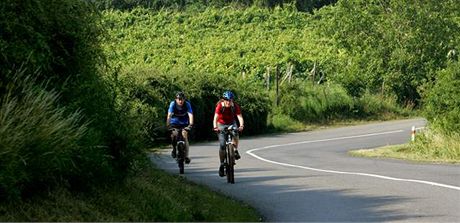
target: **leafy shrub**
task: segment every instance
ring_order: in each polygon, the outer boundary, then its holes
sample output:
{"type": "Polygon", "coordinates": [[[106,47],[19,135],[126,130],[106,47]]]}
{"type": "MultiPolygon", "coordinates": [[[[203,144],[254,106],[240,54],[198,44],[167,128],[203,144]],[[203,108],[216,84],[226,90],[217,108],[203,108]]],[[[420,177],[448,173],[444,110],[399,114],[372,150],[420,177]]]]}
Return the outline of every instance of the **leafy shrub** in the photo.
{"type": "Polygon", "coordinates": [[[179,0],[92,0],[99,9],[122,9],[120,10],[132,9],[136,7],[143,7],[155,10],[166,8],[175,9],[181,9],[192,6],[199,7],[213,6],[222,7],[230,5],[241,6],[245,6],[247,7],[253,5],[265,7],[271,7],[295,4],[298,10],[311,12],[315,9],[321,8],[322,6],[334,3],[338,0],[211,0],[201,1],[179,0]]]}
{"type": "Polygon", "coordinates": [[[122,100],[128,105],[129,113],[137,117],[138,122],[135,126],[144,126],[143,137],[152,143],[162,138],[166,135],[165,130],[165,124],[167,111],[169,104],[174,98],[176,91],[184,91],[194,110],[195,130],[192,137],[199,139],[206,139],[214,136],[212,129],[212,122],[214,113],[215,105],[225,90],[230,89],[236,94],[236,100],[242,107],[246,127],[245,134],[251,134],[258,133],[262,131],[266,125],[268,110],[268,102],[264,92],[260,92],[259,87],[251,81],[230,79],[215,75],[193,72],[182,69],[178,69],[167,73],[163,73],[153,68],[133,66],[122,71],[121,79],[125,80],[130,85],[125,87],[122,100]]]}
{"type": "Polygon", "coordinates": [[[411,1],[393,1],[385,2],[361,0],[352,0],[350,1],[338,1],[335,5],[322,8],[315,15],[317,27],[330,44],[335,46],[335,50],[325,56],[335,59],[338,66],[335,67],[332,79],[344,85],[349,93],[354,96],[360,96],[367,90],[374,92],[382,92],[387,96],[396,96],[397,102],[402,105],[411,104],[418,105],[424,90],[423,85],[433,81],[435,71],[446,66],[448,52],[458,47],[459,38],[451,38],[459,35],[459,24],[454,21],[458,16],[458,3],[452,0],[442,1],[429,0],[423,3],[411,1]]]}
{"type": "MultiPolygon", "coordinates": [[[[145,9],[137,8],[129,12],[111,11],[104,11],[104,23],[109,29],[109,34],[105,40],[104,47],[113,64],[120,66],[152,68],[161,73],[173,73],[180,67],[185,68],[178,81],[184,80],[183,86],[197,82],[197,73],[205,73],[220,77],[206,76],[205,82],[211,82],[210,86],[220,86],[215,80],[234,78],[239,84],[249,82],[247,89],[253,89],[241,95],[241,100],[252,94],[254,98],[266,97],[270,94],[273,102],[275,93],[267,93],[260,83],[269,72],[271,76],[270,84],[273,85],[273,67],[279,67],[279,73],[286,73],[289,67],[293,64],[292,77],[299,82],[282,88],[281,108],[274,113],[287,115],[296,120],[303,122],[325,120],[346,117],[366,117],[373,114],[374,110],[367,113],[362,111],[371,108],[359,99],[366,91],[368,85],[360,75],[363,67],[353,63],[348,65],[348,55],[343,55],[335,49],[329,48],[331,39],[323,38],[314,28],[317,23],[316,18],[287,7],[270,10],[262,8],[253,7],[244,9],[226,8],[207,8],[200,11],[187,10],[183,11],[165,10],[154,12],[145,9]],[[313,66],[316,73],[322,73],[330,83],[340,83],[346,90],[334,84],[328,87],[322,86],[307,86],[301,82],[310,77],[313,66]],[[336,74],[343,69],[349,69],[344,72],[336,74]],[[302,95],[301,100],[296,97],[302,95]]],[[[194,95],[217,98],[223,87],[212,88],[211,92],[200,84],[195,85],[204,92],[192,92],[194,95]]],[[[213,109],[211,105],[201,104],[202,100],[193,100],[197,107],[207,109],[196,114],[205,114],[204,118],[196,117],[201,121],[213,115],[205,112],[213,109]]],[[[170,87],[168,91],[161,90],[162,98],[181,87],[170,87]]],[[[259,120],[252,120],[260,130],[265,128],[259,120]]],[[[248,120],[259,117],[255,115],[246,117],[248,120]]],[[[199,126],[207,130],[210,126],[209,122],[207,126],[199,126]]],[[[228,84],[223,80],[224,85],[233,86],[228,84]]],[[[255,109],[264,105],[256,105],[255,109]]],[[[258,101],[251,99],[252,103],[258,101]]],[[[131,75],[137,75],[133,71],[131,75]]]]}
{"type": "Polygon", "coordinates": [[[358,117],[364,118],[369,117],[376,117],[385,118],[385,116],[393,116],[398,114],[401,115],[409,115],[412,108],[411,107],[407,108],[401,108],[397,103],[395,98],[391,97],[384,97],[380,95],[373,94],[367,91],[359,98],[355,99],[354,108],[353,113],[355,113],[357,118],[358,117]]]}
{"type": "Polygon", "coordinates": [[[344,117],[349,117],[353,107],[353,100],[342,87],[333,84],[321,85],[314,85],[309,82],[295,82],[282,87],[280,92],[280,103],[278,107],[280,112],[289,116],[296,120],[303,122],[317,122],[326,121],[330,119],[344,117]]]}
{"type": "Polygon", "coordinates": [[[29,77],[23,81],[24,86],[17,90],[21,93],[17,95],[7,95],[3,98],[0,109],[0,197],[17,198],[21,195],[26,194],[37,188],[42,189],[58,182],[69,172],[76,171],[80,164],[75,162],[73,155],[86,155],[80,153],[80,141],[87,132],[87,123],[82,123],[82,118],[80,112],[68,113],[65,108],[58,106],[58,94],[54,92],[48,92],[33,85],[29,77]]]}
{"type": "Polygon", "coordinates": [[[456,61],[449,64],[447,68],[437,73],[437,82],[429,92],[424,100],[425,104],[425,113],[427,118],[431,123],[433,127],[443,133],[448,135],[456,133],[460,133],[460,87],[460,62],[456,61]]]}
{"type": "MultiPolygon", "coordinates": [[[[303,123],[307,122],[312,123],[323,122],[337,119],[362,118],[375,118],[377,117],[384,118],[393,114],[408,115],[408,109],[403,109],[397,105],[395,99],[389,98],[385,98],[380,95],[375,95],[368,92],[364,93],[361,97],[351,97],[344,88],[337,84],[329,83],[318,85],[314,85],[309,82],[302,82],[298,81],[281,86],[280,94],[279,98],[280,102],[279,106],[274,109],[274,115],[278,116],[282,115],[278,118],[284,119],[282,114],[286,115],[292,119],[303,123]]],[[[275,102],[275,93],[273,92],[271,96],[275,102]]]]}
{"type": "MultiPolygon", "coordinates": [[[[20,1],[6,0],[0,2],[0,25],[2,29],[0,33],[0,100],[23,100],[20,96],[24,90],[34,90],[36,88],[24,88],[18,74],[24,69],[36,82],[36,87],[49,92],[56,92],[60,96],[53,98],[54,106],[59,109],[64,108],[62,112],[63,120],[78,111],[78,125],[85,124],[87,133],[77,139],[75,150],[72,150],[73,164],[76,168],[69,168],[66,173],[61,173],[75,188],[93,183],[109,182],[115,178],[122,177],[128,172],[130,165],[138,155],[142,155],[142,149],[137,142],[135,129],[131,128],[127,116],[122,110],[123,104],[115,104],[115,100],[118,96],[115,91],[119,83],[116,77],[116,73],[106,67],[104,55],[99,42],[105,29],[100,24],[100,13],[87,1],[65,0],[61,1],[45,0],[32,0],[20,1]]],[[[66,135],[41,135],[45,138],[35,139],[46,141],[47,136],[51,142],[66,135]]],[[[27,177],[40,177],[39,172],[33,172],[39,175],[27,177]]],[[[53,150],[52,146],[42,148],[53,150]]]]}
{"type": "Polygon", "coordinates": [[[460,146],[459,139],[460,141],[460,136],[457,131],[456,133],[444,134],[442,132],[427,130],[421,134],[418,134],[416,140],[410,144],[409,149],[412,153],[417,154],[418,156],[427,158],[429,160],[434,160],[453,161],[458,162],[460,159],[460,146]]]}
{"type": "Polygon", "coordinates": [[[270,129],[274,129],[276,131],[297,131],[303,129],[304,126],[303,123],[293,119],[289,116],[283,114],[279,114],[273,113],[269,116],[268,128],[270,129]]]}
{"type": "Polygon", "coordinates": [[[322,61],[318,56],[325,50],[316,48],[314,44],[319,41],[310,27],[305,25],[310,23],[308,14],[302,13],[290,8],[277,8],[272,10],[254,7],[243,9],[237,9],[229,7],[220,9],[210,7],[200,11],[192,10],[181,11],[163,10],[156,12],[147,9],[137,8],[129,12],[113,11],[103,11],[103,25],[108,28],[108,34],[103,44],[105,52],[109,55],[111,63],[121,66],[132,65],[148,66],[166,72],[182,67],[193,72],[236,77],[244,75],[250,78],[261,78],[266,71],[268,67],[280,66],[281,71],[286,70],[287,64],[295,64],[293,73],[297,76],[304,76],[306,71],[311,69],[315,60],[322,61]]]}

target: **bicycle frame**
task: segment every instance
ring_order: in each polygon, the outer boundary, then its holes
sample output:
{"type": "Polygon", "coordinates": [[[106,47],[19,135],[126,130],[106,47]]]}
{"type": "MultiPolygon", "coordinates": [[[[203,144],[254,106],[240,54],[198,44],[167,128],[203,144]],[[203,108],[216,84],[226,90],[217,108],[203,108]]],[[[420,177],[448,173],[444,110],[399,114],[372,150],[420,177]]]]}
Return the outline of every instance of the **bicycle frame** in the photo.
{"type": "Polygon", "coordinates": [[[177,155],[176,160],[178,164],[180,174],[184,174],[184,169],[185,155],[186,145],[185,140],[182,134],[183,128],[171,128],[171,131],[177,131],[178,133],[176,137],[176,147],[177,155]]]}

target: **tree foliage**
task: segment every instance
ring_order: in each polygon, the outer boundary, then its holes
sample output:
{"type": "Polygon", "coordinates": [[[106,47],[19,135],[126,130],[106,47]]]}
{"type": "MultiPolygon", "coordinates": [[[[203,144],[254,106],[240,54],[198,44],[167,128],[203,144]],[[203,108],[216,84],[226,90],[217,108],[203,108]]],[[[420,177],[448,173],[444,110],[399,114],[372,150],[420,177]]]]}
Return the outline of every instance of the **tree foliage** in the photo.
{"type": "Polygon", "coordinates": [[[311,12],[315,9],[318,9],[324,6],[337,2],[337,0],[91,0],[99,9],[109,9],[130,10],[137,7],[142,7],[157,10],[166,8],[173,9],[184,9],[187,7],[197,7],[201,8],[214,6],[215,7],[224,7],[230,5],[240,6],[245,7],[256,6],[260,7],[273,8],[277,6],[294,5],[300,11],[311,12]]]}
{"type": "Polygon", "coordinates": [[[451,135],[460,133],[460,87],[460,61],[455,61],[450,63],[449,63],[447,68],[437,73],[437,82],[429,92],[424,101],[425,103],[425,114],[435,128],[444,134],[451,135]]]}
{"type": "Polygon", "coordinates": [[[215,138],[212,128],[212,122],[216,103],[221,97],[222,93],[226,90],[232,90],[236,95],[236,101],[241,105],[246,125],[252,127],[247,129],[244,134],[253,134],[263,132],[266,125],[267,116],[269,112],[269,105],[266,94],[259,86],[252,82],[246,82],[241,79],[231,79],[221,76],[211,74],[199,73],[181,69],[170,71],[166,73],[152,68],[135,66],[122,71],[121,77],[127,85],[122,87],[124,97],[121,98],[131,116],[136,118],[132,119],[132,123],[136,123],[138,127],[144,130],[143,133],[145,138],[149,139],[148,143],[154,143],[166,136],[165,125],[167,110],[171,101],[173,101],[176,92],[181,91],[185,92],[187,99],[191,102],[194,113],[195,124],[192,137],[194,140],[215,138]]]}
{"type": "Polygon", "coordinates": [[[109,34],[105,42],[104,47],[111,61],[116,66],[123,66],[127,64],[153,67],[159,70],[168,71],[178,67],[184,67],[189,70],[217,75],[236,77],[243,75],[252,79],[262,79],[270,66],[272,77],[274,73],[274,67],[278,65],[281,72],[285,73],[290,63],[294,66],[293,75],[304,78],[312,68],[315,62],[322,64],[321,56],[324,50],[331,50],[325,45],[325,49],[316,47],[321,41],[310,27],[308,14],[302,13],[292,8],[283,9],[279,8],[272,10],[261,8],[254,7],[242,10],[228,8],[218,9],[210,8],[200,11],[193,10],[182,12],[166,10],[155,12],[140,8],[128,12],[112,11],[104,11],[104,26],[109,29],[109,34]]]}
{"type": "Polygon", "coordinates": [[[0,152],[2,182],[11,182],[7,185],[0,185],[0,190],[9,195],[11,188],[16,188],[19,195],[26,190],[24,185],[54,185],[51,181],[59,179],[76,188],[103,182],[125,175],[135,157],[141,153],[140,148],[134,146],[136,140],[130,140],[130,129],[123,114],[119,113],[115,101],[116,95],[113,89],[117,81],[104,73],[108,72],[99,42],[104,32],[100,24],[100,13],[85,0],[65,0],[61,1],[45,0],[26,0],[22,1],[6,0],[0,2],[0,97],[2,124],[14,123],[8,126],[2,126],[3,130],[8,132],[8,138],[3,134],[0,152]],[[18,160],[6,158],[15,153],[18,159],[23,161],[25,171],[15,176],[15,171],[9,172],[8,168],[18,164],[18,160]],[[44,162],[46,157],[50,158],[49,162],[59,160],[67,164],[63,165],[44,162]],[[7,143],[9,139],[24,142],[19,144],[7,143]],[[24,129],[14,129],[13,125],[20,125],[24,129]],[[79,131],[80,126],[85,126],[86,132],[79,131]],[[62,149],[59,140],[68,145],[62,149]],[[42,166],[34,170],[40,161],[42,166]],[[18,120],[20,116],[28,119],[18,120]],[[76,149],[69,152],[68,147],[76,149]],[[63,167],[69,168],[62,173],[63,167]],[[30,110],[17,111],[26,108],[30,110]],[[14,179],[6,181],[2,179],[14,179]],[[77,119],[75,113],[79,114],[77,119]]]}
{"type": "Polygon", "coordinates": [[[367,89],[392,95],[396,95],[400,103],[417,104],[424,90],[423,86],[427,83],[431,83],[434,79],[433,73],[446,66],[446,55],[458,45],[459,39],[454,37],[459,35],[459,25],[454,19],[460,9],[456,1],[426,1],[422,2],[404,1],[372,1],[354,0],[352,1],[340,1],[334,6],[324,8],[316,15],[320,20],[319,24],[326,34],[333,38],[332,42],[338,51],[337,58],[340,62],[337,68],[337,79],[346,86],[352,95],[360,95],[367,89]]]}

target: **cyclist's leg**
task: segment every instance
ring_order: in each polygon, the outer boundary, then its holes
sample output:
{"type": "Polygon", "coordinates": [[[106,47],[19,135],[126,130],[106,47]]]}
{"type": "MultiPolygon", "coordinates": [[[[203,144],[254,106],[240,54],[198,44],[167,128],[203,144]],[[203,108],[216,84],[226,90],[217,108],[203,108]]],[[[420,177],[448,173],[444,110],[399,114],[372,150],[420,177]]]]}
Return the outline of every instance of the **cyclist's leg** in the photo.
{"type": "Polygon", "coordinates": [[[226,143],[224,131],[223,131],[225,127],[226,126],[218,123],[218,127],[220,131],[218,134],[219,142],[219,153],[220,163],[219,172],[219,176],[223,177],[224,175],[224,162],[226,154],[225,149],[226,143]]]}
{"type": "MultiPolygon", "coordinates": [[[[235,130],[235,134],[233,138],[233,144],[236,150],[238,148],[239,138],[239,132],[236,130],[235,130]]],[[[233,123],[233,128],[236,129],[238,129],[237,124],[235,123],[233,123]]]]}
{"type": "MultiPolygon", "coordinates": [[[[237,130],[235,130],[233,139],[233,143],[235,152],[235,159],[237,160],[241,158],[241,157],[238,151],[239,139],[239,131],[237,130]]],[[[237,129],[237,126],[236,121],[233,125],[234,129],[237,129]]]]}
{"type": "Polygon", "coordinates": [[[171,142],[173,149],[171,153],[171,155],[174,159],[176,156],[176,148],[177,138],[178,132],[175,130],[174,129],[171,133],[171,142]]]}
{"type": "Polygon", "coordinates": [[[188,133],[188,131],[187,130],[183,129],[182,131],[182,135],[183,135],[186,147],[185,148],[185,157],[187,165],[189,162],[190,164],[189,149],[188,133]]]}
{"type": "MultiPolygon", "coordinates": [[[[226,144],[225,135],[223,131],[220,131],[218,135],[219,139],[219,155],[221,164],[225,163],[224,162],[225,156],[225,148],[226,144]]],[[[221,129],[220,126],[222,125],[219,125],[219,129],[221,129]]]]}

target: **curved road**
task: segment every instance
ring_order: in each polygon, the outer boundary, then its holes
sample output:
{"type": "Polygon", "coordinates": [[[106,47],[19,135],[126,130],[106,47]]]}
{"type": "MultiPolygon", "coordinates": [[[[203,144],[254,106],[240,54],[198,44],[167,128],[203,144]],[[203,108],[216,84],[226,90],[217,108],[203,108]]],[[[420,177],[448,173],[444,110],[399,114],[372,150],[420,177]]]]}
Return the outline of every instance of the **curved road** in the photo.
{"type": "MultiPolygon", "coordinates": [[[[235,185],[227,184],[225,178],[218,177],[218,142],[192,144],[191,153],[192,163],[186,167],[186,178],[197,183],[207,185],[212,189],[248,203],[260,211],[266,221],[332,221],[336,222],[353,221],[393,221],[454,222],[460,221],[460,165],[421,164],[389,159],[375,159],[351,157],[346,152],[352,149],[372,148],[392,144],[400,144],[410,141],[410,131],[412,126],[421,127],[425,125],[425,119],[412,119],[308,132],[249,138],[242,138],[240,143],[242,159],[237,162],[235,185]]],[[[166,150],[159,154],[153,155],[152,160],[161,168],[174,174],[178,172],[177,165],[169,155],[171,150],[166,150]]]]}

